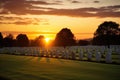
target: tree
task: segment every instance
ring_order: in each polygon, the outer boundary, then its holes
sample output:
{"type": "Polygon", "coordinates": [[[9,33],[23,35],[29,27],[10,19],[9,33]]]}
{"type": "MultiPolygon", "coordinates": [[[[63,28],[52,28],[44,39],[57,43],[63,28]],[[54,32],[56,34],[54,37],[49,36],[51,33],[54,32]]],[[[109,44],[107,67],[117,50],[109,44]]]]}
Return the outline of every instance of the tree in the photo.
{"type": "Polygon", "coordinates": [[[7,35],[3,40],[3,46],[8,47],[12,47],[14,44],[13,35],[11,34],[7,35]]]}
{"type": "Polygon", "coordinates": [[[41,47],[45,46],[45,37],[41,35],[39,36],[36,38],[34,38],[36,39],[31,41],[31,46],[41,46],[41,47]]]}
{"type": "Polygon", "coordinates": [[[0,47],[4,46],[3,45],[3,37],[1,31],[0,33],[0,47]]]}
{"type": "Polygon", "coordinates": [[[21,47],[25,47],[29,46],[29,40],[26,34],[20,34],[16,37],[17,45],[17,46],[21,47]]]}
{"type": "Polygon", "coordinates": [[[67,46],[70,46],[75,45],[75,39],[74,35],[71,31],[71,30],[67,28],[63,28],[60,32],[57,33],[55,40],[55,45],[60,46],[65,46],[63,47],[67,46]]]}
{"type": "Polygon", "coordinates": [[[109,21],[105,21],[105,22],[99,25],[97,30],[95,31],[93,40],[93,44],[104,45],[108,45],[108,48],[110,44],[120,44],[120,31],[119,24],[115,22],[109,21]]]}
{"type": "Polygon", "coordinates": [[[78,45],[83,46],[89,45],[90,43],[90,41],[84,40],[79,40],[78,43],[78,45]]]}
{"type": "Polygon", "coordinates": [[[108,21],[108,23],[106,20],[105,22],[99,25],[97,30],[96,31],[94,35],[96,38],[96,36],[107,35],[120,35],[120,31],[119,24],[115,23],[117,22],[108,21]]]}

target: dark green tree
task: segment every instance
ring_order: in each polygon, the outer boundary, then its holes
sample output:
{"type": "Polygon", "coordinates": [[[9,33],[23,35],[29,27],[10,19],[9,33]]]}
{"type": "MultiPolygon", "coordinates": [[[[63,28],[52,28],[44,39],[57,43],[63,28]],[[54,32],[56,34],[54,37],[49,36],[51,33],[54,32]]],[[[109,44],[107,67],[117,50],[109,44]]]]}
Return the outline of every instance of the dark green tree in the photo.
{"type": "Polygon", "coordinates": [[[3,45],[3,37],[1,31],[0,33],[0,47],[4,46],[3,45]]]}
{"type": "Polygon", "coordinates": [[[108,45],[108,47],[109,49],[109,46],[115,44],[113,45],[120,44],[120,31],[119,24],[115,22],[110,21],[106,21],[104,22],[98,26],[97,30],[95,31],[93,40],[93,44],[100,45],[108,45]]]}
{"type": "Polygon", "coordinates": [[[16,38],[17,45],[16,43],[16,45],[20,47],[25,47],[29,46],[29,40],[26,34],[19,34],[16,38]]]}
{"type": "Polygon", "coordinates": [[[58,46],[65,46],[63,47],[67,46],[70,46],[75,45],[75,39],[74,35],[71,31],[71,30],[67,28],[63,28],[60,32],[57,33],[55,40],[55,45],[58,46]]]}

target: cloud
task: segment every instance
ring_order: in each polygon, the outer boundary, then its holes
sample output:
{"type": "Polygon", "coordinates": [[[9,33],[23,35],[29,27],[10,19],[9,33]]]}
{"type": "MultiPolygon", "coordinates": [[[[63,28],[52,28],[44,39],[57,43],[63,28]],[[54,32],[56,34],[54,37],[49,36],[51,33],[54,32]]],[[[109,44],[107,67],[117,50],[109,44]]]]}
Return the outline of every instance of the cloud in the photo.
{"type": "Polygon", "coordinates": [[[1,6],[0,4],[0,9],[2,9],[0,12],[0,14],[6,14],[10,13],[19,14],[24,14],[28,12],[26,11],[28,11],[33,8],[34,8],[35,5],[61,5],[57,2],[49,2],[45,1],[33,0],[0,0],[1,6]]]}
{"type": "MultiPolygon", "coordinates": [[[[10,15],[8,14],[24,15],[28,14],[33,15],[55,15],[62,16],[77,17],[102,17],[100,18],[109,17],[120,17],[120,5],[108,6],[101,7],[97,8],[93,7],[84,8],[68,9],[59,9],[55,8],[43,7],[37,6],[38,4],[41,5],[56,5],[60,3],[58,2],[51,2],[47,0],[46,1],[44,0],[45,1],[41,0],[0,0],[0,3],[2,3],[0,6],[0,14],[5,14],[10,15]]],[[[78,0],[69,0],[72,1],[75,3],[78,3],[78,0]]],[[[98,3],[100,1],[94,1],[94,3],[98,3]]]]}
{"type": "Polygon", "coordinates": [[[30,18],[18,17],[12,16],[10,17],[0,16],[0,24],[10,24],[23,25],[30,25],[28,24],[36,25],[48,23],[48,20],[40,18],[30,18]]]}
{"type": "Polygon", "coordinates": [[[98,0],[94,1],[94,3],[100,3],[100,1],[96,1],[98,0]]]}
{"type": "Polygon", "coordinates": [[[78,17],[102,17],[100,18],[105,17],[120,17],[119,13],[120,15],[120,5],[117,5],[113,6],[109,6],[97,8],[91,7],[87,8],[83,8],[71,9],[61,9],[49,8],[51,9],[47,8],[45,9],[50,9],[48,11],[40,10],[29,10],[29,13],[37,15],[43,14],[50,15],[56,15],[63,16],[78,17]]]}
{"type": "Polygon", "coordinates": [[[74,1],[71,2],[73,3],[82,3],[79,1],[74,0],[74,1]]]}
{"type": "Polygon", "coordinates": [[[61,0],[57,0],[54,2],[62,3],[62,1],[61,0]]]}
{"type": "Polygon", "coordinates": [[[17,22],[13,22],[13,24],[20,25],[26,25],[31,24],[31,20],[30,22],[26,21],[28,22],[22,21],[15,21],[17,22]]]}
{"type": "Polygon", "coordinates": [[[26,8],[29,8],[33,6],[30,4],[26,4],[26,1],[24,0],[0,0],[0,3],[2,3],[2,5],[0,5],[1,8],[3,9],[1,13],[3,13],[3,12],[7,14],[8,13],[9,13],[22,14],[20,13],[27,11],[25,10],[29,10],[26,8]]]}
{"type": "Polygon", "coordinates": [[[45,5],[60,5],[60,4],[62,1],[48,2],[46,1],[48,0],[44,1],[46,0],[42,1],[28,0],[30,1],[26,1],[26,3],[30,4],[28,3],[32,4],[36,5],[34,4],[45,5]]]}

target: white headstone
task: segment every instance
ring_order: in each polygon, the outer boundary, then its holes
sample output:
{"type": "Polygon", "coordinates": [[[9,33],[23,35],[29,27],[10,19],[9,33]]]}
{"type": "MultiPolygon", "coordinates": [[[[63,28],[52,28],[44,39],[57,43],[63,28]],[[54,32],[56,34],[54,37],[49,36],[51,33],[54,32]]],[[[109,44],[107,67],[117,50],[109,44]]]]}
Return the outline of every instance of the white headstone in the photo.
{"type": "Polygon", "coordinates": [[[101,58],[101,54],[102,53],[98,52],[96,54],[96,61],[99,62],[100,62],[101,58]]]}
{"type": "Polygon", "coordinates": [[[89,50],[87,53],[87,57],[90,62],[92,59],[92,54],[89,50]]]}
{"type": "Polygon", "coordinates": [[[75,53],[73,51],[71,54],[72,59],[75,60],[76,58],[75,53]]]}
{"type": "Polygon", "coordinates": [[[67,51],[65,51],[65,58],[68,59],[69,59],[69,52],[67,51]]]}
{"type": "Polygon", "coordinates": [[[110,49],[109,49],[106,54],[106,58],[105,59],[106,63],[112,63],[112,61],[111,54],[112,54],[110,49]]]}
{"type": "Polygon", "coordinates": [[[55,58],[58,58],[59,56],[59,52],[57,50],[55,53],[55,58]]]}
{"type": "Polygon", "coordinates": [[[83,51],[81,50],[79,54],[79,59],[82,60],[83,60],[83,51]]]}

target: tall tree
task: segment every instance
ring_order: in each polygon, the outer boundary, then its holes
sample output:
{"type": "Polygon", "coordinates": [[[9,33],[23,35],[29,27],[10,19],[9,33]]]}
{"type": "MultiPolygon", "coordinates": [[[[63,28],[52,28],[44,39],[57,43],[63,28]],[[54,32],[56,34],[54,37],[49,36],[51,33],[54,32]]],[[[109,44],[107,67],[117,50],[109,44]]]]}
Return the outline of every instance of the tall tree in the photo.
{"type": "Polygon", "coordinates": [[[74,35],[71,31],[71,30],[67,28],[63,28],[60,32],[57,33],[55,40],[55,45],[60,46],[65,46],[63,47],[67,46],[70,46],[75,45],[75,39],[74,35]]]}
{"type": "Polygon", "coordinates": [[[93,40],[93,44],[106,45],[108,45],[108,48],[110,44],[119,44],[120,42],[120,31],[119,24],[115,22],[109,21],[105,21],[105,22],[99,25],[97,30],[95,31],[93,40]]]}
{"type": "Polygon", "coordinates": [[[11,34],[7,35],[3,40],[3,46],[8,47],[12,47],[14,44],[13,35],[11,34]]]}
{"type": "Polygon", "coordinates": [[[21,47],[25,47],[29,46],[29,40],[26,34],[20,34],[16,37],[17,45],[17,46],[21,47]]]}
{"type": "Polygon", "coordinates": [[[4,46],[3,45],[3,37],[1,31],[0,33],[0,47],[4,46]]]}

